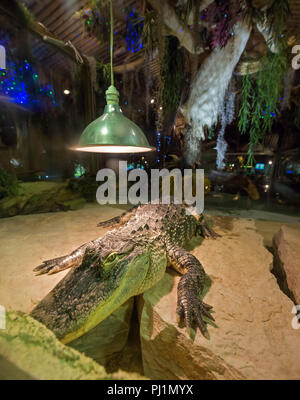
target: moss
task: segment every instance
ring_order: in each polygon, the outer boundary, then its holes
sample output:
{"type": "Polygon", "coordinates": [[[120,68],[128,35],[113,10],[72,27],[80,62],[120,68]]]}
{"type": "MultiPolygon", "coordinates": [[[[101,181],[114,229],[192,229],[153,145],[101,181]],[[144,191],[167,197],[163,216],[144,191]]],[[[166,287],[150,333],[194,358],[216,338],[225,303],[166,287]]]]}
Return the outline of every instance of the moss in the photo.
{"type": "Polygon", "coordinates": [[[4,197],[10,197],[14,196],[18,194],[20,188],[18,180],[16,176],[9,173],[2,169],[0,169],[0,199],[4,197]]]}
{"type": "Polygon", "coordinates": [[[92,202],[96,200],[96,196],[95,196],[98,186],[95,176],[85,175],[84,175],[79,178],[74,178],[70,179],[69,186],[69,188],[72,192],[84,197],[86,200],[92,202]]]}
{"type": "MultiPolygon", "coordinates": [[[[74,380],[83,379],[97,380],[110,379],[145,379],[136,374],[131,374],[121,371],[114,374],[108,374],[103,367],[88,357],[74,349],[64,345],[57,339],[55,335],[42,324],[28,315],[17,312],[11,311],[6,314],[6,329],[0,331],[0,356],[3,367],[4,374],[5,365],[13,365],[16,370],[20,370],[33,379],[70,379],[74,380]]],[[[14,378],[14,376],[9,376],[7,371],[6,379],[14,378]]]]}
{"type": "MultiPolygon", "coordinates": [[[[81,208],[86,202],[85,198],[81,197],[80,192],[75,192],[70,189],[68,180],[67,182],[32,182],[20,183],[17,195],[0,199],[0,217],[8,217],[20,214],[27,214],[47,212],[63,211],[77,209],[81,208]]],[[[95,196],[95,189],[93,195],[95,196]]]]}
{"type": "Polygon", "coordinates": [[[27,27],[36,20],[34,16],[30,11],[23,3],[19,2],[17,2],[18,12],[20,16],[21,21],[23,21],[24,26],[27,27]]]}

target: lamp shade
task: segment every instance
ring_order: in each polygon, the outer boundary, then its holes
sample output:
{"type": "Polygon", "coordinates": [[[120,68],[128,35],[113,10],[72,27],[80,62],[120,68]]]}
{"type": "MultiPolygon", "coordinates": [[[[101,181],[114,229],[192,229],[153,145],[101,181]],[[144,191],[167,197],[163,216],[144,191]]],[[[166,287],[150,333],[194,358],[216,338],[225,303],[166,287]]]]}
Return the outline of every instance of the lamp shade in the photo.
{"type": "Polygon", "coordinates": [[[129,153],[146,152],[154,150],[156,149],[149,145],[148,141],[142,130],[134,123],[123,115],[122,111],[118,104],[118,92],[112,85],[106,92],[107,105],[105,107],[103,115],[92,122],[87,126],[80,137],[78,145],[72,148],[73,150],[89,152],[106,153],[129,153]]]}

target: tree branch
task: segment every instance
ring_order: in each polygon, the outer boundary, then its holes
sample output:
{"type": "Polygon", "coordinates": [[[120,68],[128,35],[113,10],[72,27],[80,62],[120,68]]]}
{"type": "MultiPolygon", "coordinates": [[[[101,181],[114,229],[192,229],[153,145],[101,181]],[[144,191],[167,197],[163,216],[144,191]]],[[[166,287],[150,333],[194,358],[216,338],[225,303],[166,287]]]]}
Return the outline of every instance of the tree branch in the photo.
{"type": "Polygon", "coordinates": [[[145,62],[145,58],[143,57],[141,57],[136,60],[125,64],[114,66],[114,71],[116,74],[120,74],[132,71],[141,66],[145,62]]]}
{"type": "Polygon", "coordinates": [[[168,0],[148,0],[151,5],[161,16],[165,24],[169,30],[171,34],[177,37],[181,45],[186,48],[186,50],[193,54],[201,54],[205,50],[199,41],[193,35],[191,30],[181,22],[174,9],[170,4],[168,0]]]}

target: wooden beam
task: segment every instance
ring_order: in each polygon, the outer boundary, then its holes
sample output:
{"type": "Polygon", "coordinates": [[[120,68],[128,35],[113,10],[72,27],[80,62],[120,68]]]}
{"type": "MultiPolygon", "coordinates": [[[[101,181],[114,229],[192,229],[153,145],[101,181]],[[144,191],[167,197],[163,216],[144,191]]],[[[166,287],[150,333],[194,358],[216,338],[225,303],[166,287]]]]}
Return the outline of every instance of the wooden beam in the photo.
{"type": "MultiPolygon", "coordinates": [[[[34,21],[29,23],[28,30],[32,32],[35,36],[39,37],[45,43],[49,44],[58,51],[63,54],[67,56],[74,62],[78,62],[78,56],[84,60],[84,55],[77,48],[76,51],[78,52],[77,57],[74,50],[63,41],[58,38],[42,24],[38,22],[34,21]]],[[[114,66],[114,70],[116,74],[121,74],[125,72],[129,72],[141,66],[145,61],[144,57],[142,55],[140,58],[128,63],[123,63],[120,65],[114,66]]],[[[10,10],[0,4],[0,10],[10,17],[14,20],[16,24],[20,25],[20,23],[14,19],[13,13],[10,10]]],[[[89,52],[93,50],[93,43],[86,45],[85,49],[89,52]]],[[[98,43],[96,41],[95,48],[98,43]]]]}
{"type": "Polygon", "coordinates": [[[35,13],[37,19],[41,21],[42,21],[47,18],[48,20],[54,12],[60,9],[61,9],[61,2],[56,0],[55,0],[45,7],[42,8],[39,13],[35,13]]]}
{"type": "Polygon", "coordinates": [[[131,62],[117,66],[114,67],[114,71],[116,74],[120,74],[132,71],[136,69],[142,65],[145,61],[144,57],[142,57],[138,59],[132,62],[131,62]]]}
{"type": "MultiPolygon", "coordinates": [[[[76,54],[72,48],[68,46],[65,46],[65,43],[56,38],[50,31],[41,24],[35,21],[29,22],[28,26],[28,30],[43,40],[45,36],[46,37],[53,39],[50,44],[73,60],[75,62],[77,62],[76,54]]],[[[16,19],[12,9],[3,5],[0,2],[0,10],[6,15],[12,19],[16,25],[21,26],[20,22],[16,19]]]]}
{"type": "Polygon", "coordinates": [[[74,13],[81,7],[86,3],[86,0],[82,0],[79,2],[77,2],[77,6],[70,9],[67,9],[63,16],[62,16],[52,23],[51,28],[55,33],[60,35],[67,25],[67,28],[69,25],[73,26],[77,23],[77,19],[74,17],[74,13]]]}

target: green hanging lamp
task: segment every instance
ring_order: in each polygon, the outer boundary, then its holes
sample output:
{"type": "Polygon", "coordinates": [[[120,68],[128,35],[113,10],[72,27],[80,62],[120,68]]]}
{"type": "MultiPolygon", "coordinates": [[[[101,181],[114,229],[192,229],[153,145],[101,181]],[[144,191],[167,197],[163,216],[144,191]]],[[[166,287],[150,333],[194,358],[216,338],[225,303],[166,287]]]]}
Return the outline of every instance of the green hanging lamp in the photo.
{"type": "Polygon", "coordinates": [[[103,153],[130,153],[147,152],[155,150],[155,147],[150,146],[148,141],[142,130],[134,123],[123,115],[121,108],[119,106],[119,93],[114,86],[113,61],[113,19],[112,0],[110,0],[111,31],[110,32],[110,59],[111,85],[106,92],[106,105],[104,110],[104,114],[89,124],[82,133],[77,146],[73,147],[72,150],[88,152],[103,153]]]}

